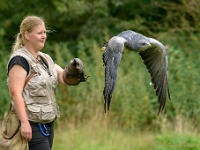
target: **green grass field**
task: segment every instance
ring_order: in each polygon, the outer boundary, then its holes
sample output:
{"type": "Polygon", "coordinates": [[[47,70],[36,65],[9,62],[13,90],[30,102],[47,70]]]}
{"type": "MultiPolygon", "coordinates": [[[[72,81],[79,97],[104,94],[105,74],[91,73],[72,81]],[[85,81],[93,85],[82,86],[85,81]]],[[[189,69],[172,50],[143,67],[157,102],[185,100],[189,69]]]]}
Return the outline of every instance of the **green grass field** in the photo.
{"type": "Polygon", "coordinates": [[[53,150],[199,150],[200,148],[200,139],[199,141],[200,136],[194,133],[184,131],[184,132],[177,131],[175,132],[171,131],[167,131],[163,133],[143,132],[135,132],[131,131],[131,132],[124,131],[121,129],[111,125],[109,127],[103,122],[99,122],[91,121],[84,124],[77,125],[76,128],[73,124],[72,126],[63,124],[62,127],[57,128],[55,134],[55,138],[53,148],[53,150]]]}
{"type": "Polygon", "coordinates": [[[167,131],[162,133],[148,132],[147,131],[143,132],[133,131],[129,132],[125,131],[120,128],[118,128],[114,125],[113,127],[105,124],[105,122],[91,121],[84,124],[83,123],[76,126],[74,124],[66,123],[56,123],[55,135],[54,142],[52,150],[200,150],[200,136],[194,132],[188,131],[182,131],[184,132],[177,131],[175,132],[171,131],[167,131]]]}

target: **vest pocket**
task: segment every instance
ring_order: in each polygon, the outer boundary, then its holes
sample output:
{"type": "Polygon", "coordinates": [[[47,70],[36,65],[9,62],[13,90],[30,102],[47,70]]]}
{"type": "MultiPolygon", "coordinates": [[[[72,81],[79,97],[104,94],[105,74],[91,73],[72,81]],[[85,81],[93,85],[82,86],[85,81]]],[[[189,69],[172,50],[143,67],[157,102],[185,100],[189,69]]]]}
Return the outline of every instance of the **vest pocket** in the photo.
{"type": "Polygon", "coordinates": [[[29,86],[30,92],[30,99],[27,100],[28,105],[29,104],[34,103],[41,104],[45,104],[49,102],[48,98],[47,98],[46,83],[47,82],[33,82],[31,83],[30,84],[30,88],[29,86]]]}
{"type": "Polygon", "coordinates": [[[30,87],[30,95],[33,96],[39,97],[43,97],[47,95],[46,92],[46,83],[44,82],[34,82],[36,83],[31,83],[32,85],[30,87]]]}
{"type": "Polygon", "coordinates": [[[50,122],[54,120],[56,116],[55,117],[55,113],[53,109],[53,106],[49,105],[45,106],[40,106],[28,105],[27,108],[29,120],[36,122],[50,122]]]}
{"type": "Polygon", "coordinates": [[[39,119],[40,117],[40,108],[36,106],[28,105],[27,108],[28,112],[28,116],[31,121],[34,121],[39,119]]]}
{"type": "Polygon", "coordinates": [[[42,112],[41,116],[41,120],[46,121],[50,121],[54,120],[55,116],[55,114],[52,106],[44,106],[46,107],[42,107],[41,112],[42,110],[41,114],[42,112]]]}

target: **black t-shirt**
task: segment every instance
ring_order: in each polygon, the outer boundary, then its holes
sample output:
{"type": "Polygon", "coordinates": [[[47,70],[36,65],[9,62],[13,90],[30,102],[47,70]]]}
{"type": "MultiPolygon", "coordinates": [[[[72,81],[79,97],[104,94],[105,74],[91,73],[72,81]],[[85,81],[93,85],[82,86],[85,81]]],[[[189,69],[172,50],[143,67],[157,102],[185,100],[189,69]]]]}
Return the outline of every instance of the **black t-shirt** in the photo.
{"type": "Polygon", "coordinates": [[[21,65],[27,72],[28,75],[29,71],[29,65],[25,58],[24,58],[20,56],[17,56],[13,57],[10,61],[8,65],[8,74],[10,70],[15,64],[21,65]]]}

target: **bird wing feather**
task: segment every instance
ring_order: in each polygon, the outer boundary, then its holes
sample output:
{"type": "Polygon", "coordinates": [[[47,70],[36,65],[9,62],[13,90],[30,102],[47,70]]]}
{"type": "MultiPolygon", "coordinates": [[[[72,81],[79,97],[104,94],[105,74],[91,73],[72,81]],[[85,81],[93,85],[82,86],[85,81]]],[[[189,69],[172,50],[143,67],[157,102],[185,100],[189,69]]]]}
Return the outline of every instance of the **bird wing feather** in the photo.
{"type": "Polygon", "coordinates": [[[144,51],[140,52],[139,53],[139,54],[144,62],[149,73],[150,73],[153,85],[156,92],[156,96],[158,97],[158,103],[160,104],[158,112],[158,114],[163,111],[166,101],[167,93],[168,91],[169,100],[170,98],[168,86],[168,61],[166,53],[166,49],[164,45],[155,39],[149,38],[149,41],[152,46],[144,51]]]}
{"type": "Polygon", "coordinates": [[[110,106],[112,95],[112,94],[114,90],[116,83],[117,77],[117,73],[118,67],[120,63],[122,56],[122,52],[124,48],[124,44],[125,40],[120,37],[114,36],[116,37],[111,38],[109,41],[105,51],[102,56],[103,57],[103,61],[105,66],[105,84],[103,92],[104,98],[104,109],[106,113],[106,108],[108,111],[110,106]],[[107,109],[106,107],[107,105],[107,109]]]}

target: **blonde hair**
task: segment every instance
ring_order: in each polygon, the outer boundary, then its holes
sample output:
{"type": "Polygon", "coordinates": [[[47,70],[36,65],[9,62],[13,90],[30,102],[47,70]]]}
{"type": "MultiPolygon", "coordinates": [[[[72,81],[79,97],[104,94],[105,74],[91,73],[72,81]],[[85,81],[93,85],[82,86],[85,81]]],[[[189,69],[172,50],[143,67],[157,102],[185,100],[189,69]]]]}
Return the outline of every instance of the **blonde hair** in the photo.
{"type": "Polygon", "coordinates": [[[24,18],[20,25],[20,32],[17,34],[14,45],[13,46],[13,52],[17,50],[23,46],[24,46],[25,38],[24,39],[24,34],[26,31],[30,32],[37,26],[43,23],[45,23],[44,19],[40,17],[36,16],[28,16],[24,18]]]}

